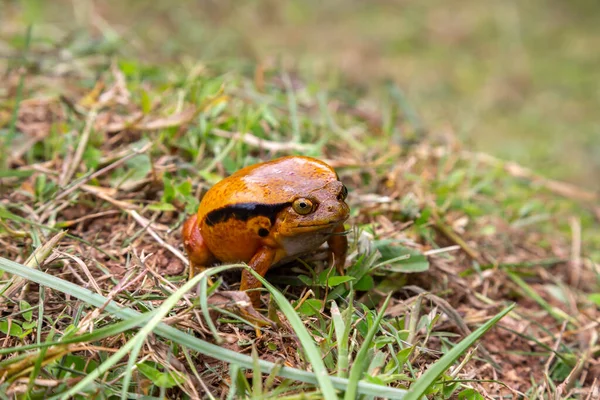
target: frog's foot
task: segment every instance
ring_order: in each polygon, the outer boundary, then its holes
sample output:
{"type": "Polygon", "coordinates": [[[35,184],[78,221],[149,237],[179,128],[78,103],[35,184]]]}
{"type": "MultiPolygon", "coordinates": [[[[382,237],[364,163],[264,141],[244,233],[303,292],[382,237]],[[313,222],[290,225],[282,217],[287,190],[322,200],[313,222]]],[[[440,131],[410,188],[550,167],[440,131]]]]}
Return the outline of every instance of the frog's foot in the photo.
{"type": "MultiPolygon", "coordinates": [[[[276,328],[275,323],[258,312],[254,307],[250,298],[246,292],[240,291],[218,291],[209,297],[208,300],[209,305],[223,309],[239,316],[253,325],[257,329],[262,326],[271,326],[272,328],[276,328]]],[[[216,319],[216,314],[211,314],[211,318],[216,319]]]]}

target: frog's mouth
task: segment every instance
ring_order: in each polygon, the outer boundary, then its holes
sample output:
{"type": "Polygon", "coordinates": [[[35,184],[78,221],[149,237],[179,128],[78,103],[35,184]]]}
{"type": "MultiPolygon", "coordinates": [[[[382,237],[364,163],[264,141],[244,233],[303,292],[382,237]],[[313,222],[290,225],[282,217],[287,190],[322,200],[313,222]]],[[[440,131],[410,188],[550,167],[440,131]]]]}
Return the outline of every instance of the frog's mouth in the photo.
{"type": "Polygon", "coordinates": [[[290,230],[295,233],[300,233],[320,231],[328,231],[328,228],[333,229],[344,221],[342,220],[337,220],[329,222],[318,224],[299,224],[291,228],[290,230]]]}

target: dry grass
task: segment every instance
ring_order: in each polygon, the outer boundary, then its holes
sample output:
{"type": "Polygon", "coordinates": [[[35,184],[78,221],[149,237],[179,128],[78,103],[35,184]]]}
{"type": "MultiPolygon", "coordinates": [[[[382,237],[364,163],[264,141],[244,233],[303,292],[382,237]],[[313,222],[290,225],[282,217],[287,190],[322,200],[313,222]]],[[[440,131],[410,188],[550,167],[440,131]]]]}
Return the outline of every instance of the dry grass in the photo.
{"type": "MultiPolygon", "coordinates": [[[[371,351],[365,380],[406,389],[456,343],[514,301],[518,306],[432,385],[428,394],[436,398],[464,396],[546,398],[597,398],[600,394],[599,330],[600,292],[598,194],[540,177],[515,164],[466,151],[450,132],[444,142],[431,142],[432,132],[418,132],[406,109],[392,97],[347,99],[312,88],[311,83],[266,64],[249,74],[198,64],[166,71],[126,61],[115,62],[97,55],[81,59],[69,74],[56,74],[56,64],[6,69],[0,100],[0,129],[3,149],[0,183],[0,241],[2,256],[74,283],[141,312],[155,309],[185,281],[186,260],[182,253],[180,227],[184,218],[197,207],[199,196],[218,179],[249,163],[285,154],[312,154],[330,162],[350,189],[352,242],[348,275],[356,277],[355,290],[325,285],[327,271],[318,252],[310,266],[299,264],[272,271],[268,279],[286,292],[321,351],[324,363],[331,373],[341,373],[329,299],[344,309],[351,291],[356,300],[348,351],[355,356],[378,309],[389,292],[393,294],[371,351]]],[[[149,336],[140,351],[127,393],[176,398],[227,397],[233,384],[245,396],[299,398],[302,389],[319,399],[320,390],[272,376],[258,384],[251,369],[240,375],[221,360],[189,350],[157,336],[149,336]]],[[[0,341],[5,349],[60,339],[75,331],[81,334],[112,326],[116,320],[101,308],[90,307],[72,296],[3,274],[4,297],[0,301],[0,341]]],[[[45,397],[62,393],[128,343],[135,329],[94,340],[50,348],[45,354],[34,349],[21,361],[13,354],[0,354],[0,384],[5,397],[45,397]]],[[[222,347],[299,369],[310,368],[301,344],[285,315],[271,303],[269,315],[278,325],[255,329],[231,316],[214,316],[222,347]]],[[[197,307],[195,295],[185,295],[163,322],[211,342],[216,341],[197,307]]],[[[85,389],[99,398],[120,394],[128,360],[122,360],[85,389]]],[[[236,289],[236,273],[223,275],[219,290],[236,289]]],[[[211,297],[211,305],[234,310],[225,299],[211,297]]]]}

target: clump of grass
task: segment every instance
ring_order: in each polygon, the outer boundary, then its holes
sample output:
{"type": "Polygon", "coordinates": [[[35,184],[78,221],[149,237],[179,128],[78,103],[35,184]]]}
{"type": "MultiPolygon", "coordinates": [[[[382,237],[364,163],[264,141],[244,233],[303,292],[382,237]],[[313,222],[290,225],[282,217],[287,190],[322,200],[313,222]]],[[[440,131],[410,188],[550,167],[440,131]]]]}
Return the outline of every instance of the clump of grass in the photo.
{"type": "Polygon", "coordinates": [[[8,396],[65,397],[76,395],[235,398],[355,398],[359,396],[393,398],[482,398],[498,394],[530,396],[545,392],[557,397],[593,394],[600,287],[596,196],[545,180],[499,160],[433,142],[400,89],[387,85],[379,98],[336,96],[337,85],[323,88],[279,68],[258,69],[251,74],[234,68],[202,65],[150,66],[123,58],[98,64],[96,57],[80,57],[81,76],[64,76],[59,94],[45,77],[57,66],[50,63],[7,81],[9,93],[26,81],[24,98],[6,104],[18,119],[0,126],[0,135],[14,134],[5,169],[0,171],[0,243],[3,247],[1,288],[0,323],[4,350],[0,351],[0,392],[8,396]],[[236,280],[225,273],[231,266],[210,269],[206,275],[221,275],[210,288],[202,275],[187,283],[179,229],[185,217],[196,209],[202,193],[221,178],[248,164],[285,154],[315,155],[331,163],[349,188],[352,216],[348,225],[351,245],[346,276],[336,276],[316,252],[313,258],[272,271],[263,283],[271,298],[268,314],[277,325],[254,329],[236,315],[238,304],[214,304],[212,295],[236,287],[236,280]],[[380,115],[364,102],[391,112],[380,115]],[[185,292],[200,283],[197,296],[185,292]],[[83,79],[90,69],[99,79],[83,79]]]}

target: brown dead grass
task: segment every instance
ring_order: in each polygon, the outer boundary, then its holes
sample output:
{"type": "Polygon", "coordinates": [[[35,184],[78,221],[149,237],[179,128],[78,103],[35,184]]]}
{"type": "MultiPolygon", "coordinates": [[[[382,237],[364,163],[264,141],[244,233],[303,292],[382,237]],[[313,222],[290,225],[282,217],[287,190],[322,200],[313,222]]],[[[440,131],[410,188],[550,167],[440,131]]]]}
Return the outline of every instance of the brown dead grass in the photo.
{"type": "MultiPolygon", "coordinates": [[[[430,294],[422,302],[422,313],[439,312],[442,316],[434,330],[463,336],[498,312],[507,302],[516,301],[519,307],[487,335],[461,370],[451,372],[456,379],[475,380],[471,385],[489,398],[527,393],[535,381],[538,395],[550,390],[547,373],[557,358],[547,356],[547,348],[568,347],[582,364],[565,381],[555,382],[561,394],[590,399],[597,395],[600,369],[598,337],[600,310],[587,301],[586,294],[597,290],[595,264],[573,254],[573,239],[560,234],[512,225],[498,213],[473,218],[458,209],[442,209],[432,191],[439,177],[451,173],[472,156],[455,144],[440,146],[425,142],[414,147],[375,148],[361,154],[340,142],[325,149],[326,158],[341,171],[341,177],[353,190],[349,201],[358,214],[349,225],[372,224],[376,238],[395,238],[423,253],[445,249],[428,257],[432,267],[425,273],[378,277],[396,292],[388,311],[390,317],[404,315],[424,290],[430,294]],[[529,285],[545,301],[573,318],[570,324],[553,318],[510,279],[506,272],[524,265],[529,285]],[[433,236],[429,242],[414,228],[414,220],[402,215],[402,199],[412,198],[417,211],[429,208],[435,211],[427,222],[433,236]],[[561,302],[547,291],[548,285],[561,285],[567,301],[561,302]],[[480,273],[473,271],[474,261],[485,267],[480,273]],[[496,228],[492,233],[481,234],[486,225],[496,228]],[[578,268],[577,279],[573,282],[572,268],[578,268]]],[[[24,156],[28,148],[47,139],[56,126],[67,123],[65,110],[71,110],[71,118],[79,118],[79,127],[91,122],[101,139],[102,167],[107,168],[127,156],[122,147],[140,138],[141,133],[173,123],[183,136],[191,119],[185,111],[167,116],[157,108],[150,116],[139,117],[139,107],[132,103],[123,76],[113,67],[112,76],[91,92],[77,87],[77,79],[63,80],[66,88],[59,96],[39,99],[30,85],[20,106],[17,128],[23,133],[24,143],[10,150],[10,168],[33,171],[32,175],[15,186],[14,178],[0,178],[0,203],[16,214],[38,224],[67,228],[70,236],[62,240],[51,258],[41,266],[42,270],[130,304],[133,297],[141,297],[156,305],[164,292],[184,280],[186,264],[181,258],[182,248],[180,230],[184,205],[176,205],[177,211],[161,212],[148,210],[145,206],[160,199],[163,173],[174,170],[181,157],[174,149],[159,149],[160,156],[153,158],[153,173],[139,181],[114,189],[106,173],[60,197],[69,187],[64,185],[48,203],[36,203],[35,183],[40,175],[59,184],[77,153],[73,147],[64,157],[58,155],[31,164],[24,156]],[[92,110],[98,111],[92,122],[83,117],[92,110]],[[170,283],[163,279],[168,276],[181,278],[170,283]]],[[[299,344],[283,320],[283,329],[264,328],[258,337],[253,329],[239,324],[222,323],[218,326],[226,348],[249,355],[254,346],[261,358],[300,368],[306,368],[297,351],[299,344]]],[[[223,382],[226,365],[202,356],[194,358],[195,368],[203,374],[200,382],[182,356],[175,358],[164,344],[150,340],[144,350],[144,356],[185,373],[193,384],[186,389],[196,393],[208,390],[222,399],[228,388],[223,382]]],[[[3,257],[23,263],[33,249],[28,226],[5,220],[7,227],[0,235],[3,257]]],[[[68,327],[79,304],[67,295],[46,289],[45,312],[59,333],[68,327]]],[[[427,332],[421,329],[414,340],[422,340],[421,347],[411,358],[415,370],[424,369],[440,356],[441,342],[438,336],[426,339],[427,332]]],[[[213,340],[198,316],[183,303],[169,319],[170,323],[213,340]]],[[[122,334],[76,352],[96,360],[99,346],[112,353],[127,340],[122,334]]],[[[337,110],[350,110],[354,118],[368,126],[382,117],[344,104],[337,110]]],[[[3,347],[36,342],[33,334],[20,341],[12,336],[0,338],[3,347]]],[[[35,305],[38,301],[38,286],[31,284],[19,296],[35,305]]],[[[377,305],[385,293],[376,289],[361,298],[377,305]]],[[[0,311],[7,317],[17,309],[12,303],[3,302],[0,311]]],[[[263,154],[261,142],[246,141],[256,156],[263,154]]],[[[501,201],[478,193],[482,201],[502,207],[501,201]]],[[[555,196],[551,187],[538,197],[546,202],[555,196]]],[[[73,177],[89,172],[79,163],[73,168],[73,177]]],[[[16,78],[8,77],[8,94],[15,93],[16,78]]],[[[290,289],[291,294],[301,296],[303,288],[290,289]]],[[[194,179],[199,192],[206,184],[194,179]]],[[[558,194],[568,196],[580,193],[573,190],[558,194]]],[[[23,386],[15,383],[14,394],[23,390],[23,386]]],[[[534,182],[532,176],[519,177],[534,182]]],[[[228,282],[235,288],[235,277],[228,282]]],[[[273,273],[285,275],[285,269],[273,273]]]]}

